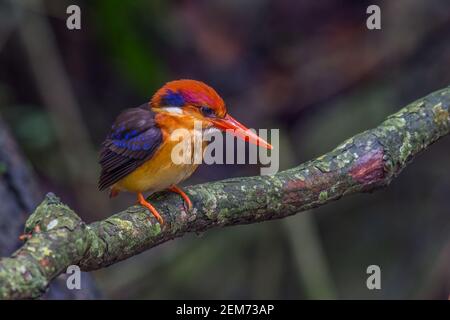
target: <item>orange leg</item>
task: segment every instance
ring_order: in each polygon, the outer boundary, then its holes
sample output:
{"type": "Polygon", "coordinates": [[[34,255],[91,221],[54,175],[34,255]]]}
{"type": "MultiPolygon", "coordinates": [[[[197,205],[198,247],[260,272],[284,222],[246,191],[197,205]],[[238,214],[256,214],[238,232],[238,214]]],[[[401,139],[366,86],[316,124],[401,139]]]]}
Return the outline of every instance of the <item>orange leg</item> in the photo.
{"type": "Polygon", "coordinates": [[[137,197],[138,203],[148,209],[159,222],[162,225],[164,222],[158,211],[148,202],[145,199],[142,193],[137,193],[137,197]]]}
{"type": "Polygon", "coordinates": [[[175,185],[174,185],[169,188],[170,191],[180,194],[181,196],[184,200],[188,206],[188,209],[191,210],[193,205],[190,199],[186,193],[180,188],[175,185]]]}
{"type": "Polygon", "coordinates": [[[29,234],[24,234],[20,235],[18,239],[21,241],[24,241],[30,239],[32,236],[34,231],[34,233],[40,233],[41,231],[40,226],[38,225],[36,225],[33,231],[33,232],[27,233],[29,234]]]}
{"type": "Polygon", "coordinates": [[[20,235],[18,239],[21,241],[24,241],[29,239],[33,236],[30,234],[24,234],[20,235]]]}

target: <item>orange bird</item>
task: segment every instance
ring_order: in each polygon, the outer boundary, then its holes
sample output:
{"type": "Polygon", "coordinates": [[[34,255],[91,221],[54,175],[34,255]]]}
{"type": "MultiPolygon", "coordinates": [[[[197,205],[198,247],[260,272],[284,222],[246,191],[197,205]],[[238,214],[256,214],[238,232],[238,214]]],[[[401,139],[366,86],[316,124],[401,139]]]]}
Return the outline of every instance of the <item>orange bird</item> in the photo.
{"type": "MultiPolygon", "coordinates": [[[[100,191],[110,187],[110,197],[114,197],[121,191],[133,192],[137,194],[138,203],[147,208],[162,225],[164,221],[158,212],[143,196],[143,191],[152,193],[168,189],[181,195],[189,208],[192,209],[192,203],[186,193],[176,185],[190,177],[197,167],[199,163],[175,163],[172,159],[172,150],[180,142],[170,138],[175,129],[187,129],[183,131],[192,134],[199,128],[195,124],[201,123],[202,133],[213,129],[225,130],[244,140],[272,150],[272,146],[252,132],[229,115],[224,102],[214,89],[199,81],[191,80],[176,80],[166,84],[154,94],[150,102],[136,108],[127,109],[118,116],[102,146],[99,162],[102,168],[99,183],[100,191]]],[[[206,148],[207,142],[202,142],[202,149],[206,148]]]]}

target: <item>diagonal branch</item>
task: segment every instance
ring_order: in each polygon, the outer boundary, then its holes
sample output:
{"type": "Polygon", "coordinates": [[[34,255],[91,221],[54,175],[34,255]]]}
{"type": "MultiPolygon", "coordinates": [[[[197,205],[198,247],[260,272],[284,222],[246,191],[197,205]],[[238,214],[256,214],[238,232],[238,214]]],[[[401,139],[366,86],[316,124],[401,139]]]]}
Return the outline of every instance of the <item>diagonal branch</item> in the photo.
{"type": "Polygon", "coordinates": [[[195,204],[191,212],[187,212],[180,197],[170,193],[158,194],[152,202],[163,216],[166,223],[161,227],[142,207],[133,206],[104,220],[87,225],[54,195],[50,193],[29,218],[26,225],[26,232],[33,232],[32,237],[10,257],[0,259],[0,298],[37,298],[45,291],[50,281],[65,270],[69,265],[76,264],[86,271],[102,268],[189,232],[200,232],[215,227],[252,223],[281,218],[328,203],[345,195],[361,192],[369,192],[388,185],[406,166],[413,158],[433,143],[450,132],[450,86],[414,102],[390,117],[378,127],[352,137],[330,152],[316,159],[272,176],[263,176],[238,178],[192,186],[185,189],[195,204]]]}

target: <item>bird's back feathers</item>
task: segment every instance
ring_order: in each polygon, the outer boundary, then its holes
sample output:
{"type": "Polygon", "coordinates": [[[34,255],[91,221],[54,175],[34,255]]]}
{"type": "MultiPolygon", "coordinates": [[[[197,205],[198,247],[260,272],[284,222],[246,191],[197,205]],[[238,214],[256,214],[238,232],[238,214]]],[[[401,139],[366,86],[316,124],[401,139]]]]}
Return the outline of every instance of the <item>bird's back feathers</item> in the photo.
{"type": "Polygon", "coordinates": [[[104,190],[132,172],[138,167],[147,161],[156,151],[162,142],[162,134],[161,129],[155,124],[155,114],[146,103],[140,107],[128,109],[122,112],[117,118],[109,134],[103,143],[99,162],[102,168],[99,183],[99,189],[104,190]]]}

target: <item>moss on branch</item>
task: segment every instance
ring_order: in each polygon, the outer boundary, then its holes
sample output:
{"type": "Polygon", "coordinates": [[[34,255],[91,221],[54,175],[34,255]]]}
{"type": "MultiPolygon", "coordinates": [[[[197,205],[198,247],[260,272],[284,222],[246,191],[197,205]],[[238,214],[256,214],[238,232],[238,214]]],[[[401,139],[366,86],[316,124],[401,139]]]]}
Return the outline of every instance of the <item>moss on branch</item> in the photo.
{"type": "Polygon", "coordinates": [[[133,206],[104,220],[87,225],[70,209],[52,194],[48,194],[42,203],[29,218],[26,225],[26,232],[32,233],[32,237],[10,257],[0,259],[0,298],[37,298],[45,291],[49,282],[71,265],[76,264],[86,271],[102,268],[189,232],[200,232],[215,227],[252,223],[281,218],[328,203],[343,196],[360,192],[368,192],[388,185],[406,166],[413,158],[433,143],[450,132],[450,86],[416,101],[389,117],[379,126],[350,138],[332,151],[316,159],[272,176],[264,176],[237,178],[192,186],[185,189],[193,201],[193,209],[188,213],[180,197],[171,193],[156,194],[151,201],[165,219],[163,227],[140,206],[133,206]]]}

